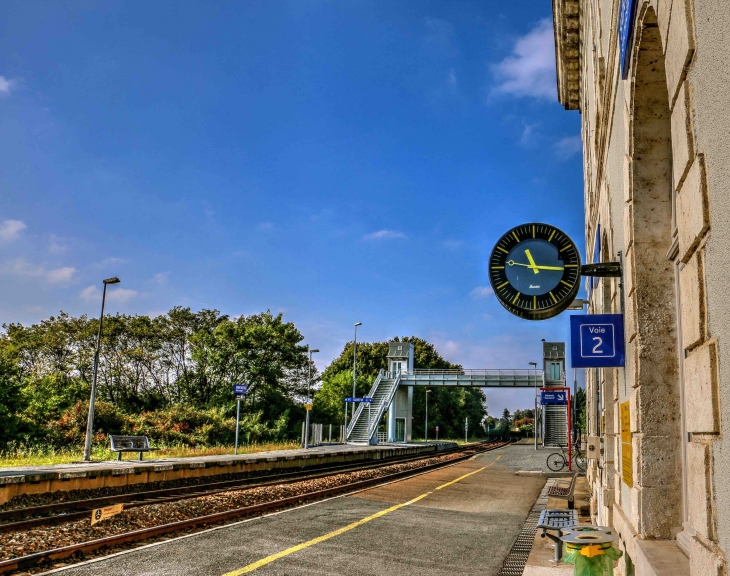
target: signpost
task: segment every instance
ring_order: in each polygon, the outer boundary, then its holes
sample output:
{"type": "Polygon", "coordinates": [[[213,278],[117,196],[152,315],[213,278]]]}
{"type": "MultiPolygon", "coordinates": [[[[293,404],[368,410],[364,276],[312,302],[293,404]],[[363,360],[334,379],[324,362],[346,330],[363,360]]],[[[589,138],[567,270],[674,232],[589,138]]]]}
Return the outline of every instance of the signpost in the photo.
{"type": "Polygon", "coordinates": [[[574,315],[570,316],[571,340],[571,359],[573,368],[620,367],[625,366],[624,323],[622,314],[600,314],[598,315],[574,315]]]}
{"type": "Polygon", "coordinates": [[[563,405],[567,404],[567,397],[566,393],[562,391],[557,392],[542,390],[541,393],[541,405],[563,405]]]}
{"type": "Polygon", "coordinates": [[[468,417],[466,417],[465,424],[465,442],[468,443],[468,417]]]}
{"type": "Polygon", "coordinates": [[[571,472],[572,470],[572,450],[573,446],[572,437],[571,399],[570,392],[570,388],[566,387],[555,387],[553,388],[541,388],[541,394],[543,398],[547,397],[552,398],[553,402],[546,402],[549,404],[565,404],[565,400],[567,399],[567,408],[566,412],[567,418],[567,433],[568,455],[568,467],[571,472]],[[559,402],[557,401],[559,396],[562,396],[563,401],[559,402]]]}
{"type": "Polygon", "coordinates": [[[234,455],[237,455],[239,441],[240,409],[242,397],[246,394],[248,389],[248,385],[244,384],[233,384],[233,391],[236,396],[237,400],[237,412],[236,421],[235,440],[234,455]]]}
{"type": "Polygon", "coordinates": [[[436,437],[436,441],[438,441],[439,426],[437,426],[435,427],[436,437]]]}

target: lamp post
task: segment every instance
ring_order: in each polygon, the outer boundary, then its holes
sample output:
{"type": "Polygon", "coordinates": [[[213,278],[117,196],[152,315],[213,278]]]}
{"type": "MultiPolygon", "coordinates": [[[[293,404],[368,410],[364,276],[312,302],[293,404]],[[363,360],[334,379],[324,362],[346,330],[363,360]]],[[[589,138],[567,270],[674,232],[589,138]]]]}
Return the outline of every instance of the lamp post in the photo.
{"type": "Polygon", "coordinates": [[[91,453],[93,429],[95,399],[97,382],[98,363],[99,359],[102,331],[103,319],[104,315],[105,299],[107,289],[107,285],[120,283],[120,278],[113,277],[103,280],[104,287],[103,290],[101,312],[99,323],[99,327],[97,339],[97,343],[94,357],[93,378],[92,383],[88,416],[83,461],[91,461],[91,453]]]}
{"type": "Polygon", "coordinates": [[[428,442],[428,395],[431,391],[427,389],[425,393],[426,394],[425,399],[426,397],[425,410],[425,441],[428,442]]]}
{"type": "Polygon", "coordinates": [[[536,375],[537,363],[535,362],[528,362],[533,367],[534,371],[534,384],[535,386],[534,401],[533,429],[534,443],[535,450],[537,450],[537,438],[536,434],[537,428],[537,373],[536,375]]]}
{"type": "MultiPolygon", "coordinates": [[[[357,396],[356,391],[356,359],[357,337],[357,328],[362,325],[362,322],[358,322],[354,324],[355,328],[354,348],[353,355],[353,392],[352,397],[354,398],[357,396]]],[[[355,403],[353,401],[351,411],[351,420],[354,420],[355,407],[355,403]]]]}
{"type": "Polygon", "coordinates": [[[309,444],[309,437],[310,415],[311,410],[309,409],[309,405],[311,405],[311,374],[312,354],[320,352],[318,349],[310,349],[308,344],[308,354],[309,358],[308,373],[308,394],[306,416],[305,423],[305,437],[304,448],[308,450],[309,444]]]}

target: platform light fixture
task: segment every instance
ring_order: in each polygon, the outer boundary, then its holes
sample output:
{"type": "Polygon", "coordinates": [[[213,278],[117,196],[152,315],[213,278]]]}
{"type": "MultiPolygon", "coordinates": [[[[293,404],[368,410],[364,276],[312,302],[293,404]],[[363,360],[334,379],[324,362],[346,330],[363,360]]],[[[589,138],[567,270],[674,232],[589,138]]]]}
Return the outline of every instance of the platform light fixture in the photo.
{"type": "Polygon", "coordinates": [[[121,283],[119,277],[113,277],[103,280],[103,290],[101,312],[98,331],[97,342],[94,358],[93,377],[91,391],[86,434],[83,461],[91,461],[91,454],[93,430],[94,413],[95,399],[97,383],[98,363],[99,359],[102,331],[105,303],[105,298],[108,285],[121,283]]]}

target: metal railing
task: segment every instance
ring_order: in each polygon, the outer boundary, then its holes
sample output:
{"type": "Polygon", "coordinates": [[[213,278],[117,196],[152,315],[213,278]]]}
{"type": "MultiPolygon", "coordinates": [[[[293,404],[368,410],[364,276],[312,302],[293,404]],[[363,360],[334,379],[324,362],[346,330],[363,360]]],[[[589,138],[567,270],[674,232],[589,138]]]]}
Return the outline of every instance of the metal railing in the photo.
{"type": "Polygon", "coordinates": [[[531,369],[417,369],[413,371],[413,375],[455,375],[478,376],[524,376],[534,380],[536,376],[539,381],[543,378],[541,369],[536,372],[531,369]]]}

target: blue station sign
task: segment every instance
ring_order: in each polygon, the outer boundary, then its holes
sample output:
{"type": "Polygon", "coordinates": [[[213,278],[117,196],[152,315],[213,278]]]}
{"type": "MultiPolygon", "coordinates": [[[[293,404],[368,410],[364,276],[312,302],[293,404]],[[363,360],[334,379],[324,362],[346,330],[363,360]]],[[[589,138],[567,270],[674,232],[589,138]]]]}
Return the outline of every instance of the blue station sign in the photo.
{"type": "Polygon", "coordinates": [[[372,398],[370,397],[346,397],[344,402],[351,403],[370,403],[372,402],[372,398]]]}
{"type": "Polygon", "coordinates": [[[554,392],[546,391],[541,391],[541,405],[563,405],[567,404],[567,393],[564,391],[558,391],[554,392]]]}
{"type": "Polygon", "coordinates": [[[234,384],[233,387],[233,391],[235,395],[244,395],[247,393],[248,387],[247,385],[243,384],[234,384]]]}
{"type": "Polygon", "coordinates": [[[601,314],[599,315],[574,315],[570,316],[571,338],[571,363],[574,368],[615,367],[623,367],[625,363],[624,330],[623,314],[601,314]]]}

